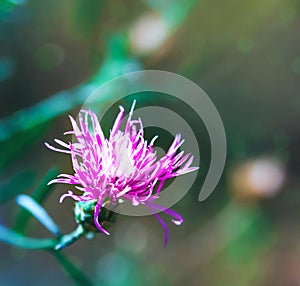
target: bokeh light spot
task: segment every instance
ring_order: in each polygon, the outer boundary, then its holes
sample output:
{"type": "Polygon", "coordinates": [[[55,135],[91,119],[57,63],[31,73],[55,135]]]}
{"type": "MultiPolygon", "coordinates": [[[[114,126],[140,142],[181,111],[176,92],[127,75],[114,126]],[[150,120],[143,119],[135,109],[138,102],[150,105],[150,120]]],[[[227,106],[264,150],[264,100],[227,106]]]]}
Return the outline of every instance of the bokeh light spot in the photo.
{"type": "Polygon", "coordinates": [[[146,54],[156,49],[165,41],[167,37],[169,32],[169,28],[166,22],[160,16],[148,14],[142,17],[137,21],[130,31],[130,41],[132,48],[133,52],[137,54],[146,54]]]}
{"type": "Polygon", "coordinates": [[[281,189],[283,185],[286,176],[285,169],[281,161],[274,157],[262,157],[246,161],[235,168],[232,174],[231,179],[231,186],[234,193],[236,197],[242,200],[251,200],[261,198],[265,198],[272,197],[278,193],[281,189]]]}

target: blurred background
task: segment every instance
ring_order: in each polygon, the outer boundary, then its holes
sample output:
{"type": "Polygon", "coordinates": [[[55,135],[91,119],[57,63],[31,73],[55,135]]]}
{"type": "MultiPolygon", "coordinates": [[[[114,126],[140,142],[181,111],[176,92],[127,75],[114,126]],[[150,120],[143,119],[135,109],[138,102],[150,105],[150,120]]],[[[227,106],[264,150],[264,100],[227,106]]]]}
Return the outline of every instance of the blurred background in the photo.
{"type": "MultiPolygon", "coordinates": [[[[198,202],[198,196],[210,162],[210,145],[208,135],[200,119],[191,114],[187,120],[197,135],[201,157],[201,168],[194,186],[184,198],[172,208],[184,217],[184,224],[179,227],[172,224],[167,216],[161,215],[170,227],[170,238],[167,247],[163,247],[163,229],[154,217],[136,217],[118,216],[111,229],[111,236],[97,235],[93,240],[81,239],[63,251],[97,285],[239,285],[300,285],[300,234],[298,223],[300,216],[299,176],[300,112],[300,2],[295,0],[212,1],[180,0],[109,1],[101,0],[0,0],[0,203],[0,223],[11,228],[17,227],[20,210],[13,198],[18,193],[35,194],[64,232],[71,232],[76,226],[73,216],[73,202],[67,199],[62,205],[57,202],[67,186],[56,186],[51,190],[46,187],[47,175],[55,176],[57,171],[71,172],[70,157],[49,151],[43,144],[62,137],[63,132],[70,129],[67,113],[75,117],[88,95],[105,81],[127,72],[144,69],[155,69],[173,72],[186,77],[198,84],[210,97],[221,115],[226,131],[228,146],[227,161],[221,181],[213,194],[203,202],[198,202]]],[[[0,285],[74,285],[72,279],[64,272],[55,258],[45,251],[27,251],[0,243],[0,285]]],[[[33,218],[26,233],[34,237],[50,237],[33,218]]],[[[103,130],[111,128],[112,120],[103,120],[103,130]]],[[[172,105],[169,97],[163,97],[164,106],[172,105]]],[[[131,106],[131,98],[124,104],[131,106]]]]}

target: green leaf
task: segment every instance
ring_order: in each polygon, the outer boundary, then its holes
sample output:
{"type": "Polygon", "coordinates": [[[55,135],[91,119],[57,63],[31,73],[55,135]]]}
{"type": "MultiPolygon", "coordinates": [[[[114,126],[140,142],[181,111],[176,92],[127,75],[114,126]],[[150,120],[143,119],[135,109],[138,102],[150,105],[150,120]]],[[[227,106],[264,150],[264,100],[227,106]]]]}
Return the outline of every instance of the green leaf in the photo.
{"type": "Polygon", "coordinates": [[[56,224],[49,215],[46,210],[31,197],[27,195],[19,195],[16,199],[17,203],[22,207],[25,209],[30,213],[38,220],[52,233],[57,236],[60,236],[60,231],[57,225],[56,224]]]}
{"type": "Polygon", "coordinates": [[[16,232],[5,227],[1,225],[0,226],[0,241],[19,247],[27,249],[53,249],[57,242],[57,240],[55,239],[42,239],[32,238],[26,237],[17,233],[16,232]]]}
{"type": "Polygon", "coordinates": [[[60,172],[59,172],[57,168],[51,168],[46,174],[36,189],[31,193],[31,197],[35,199],[38,203],[42,203],[46,198],[49,194],[52,189],[53,189],[55,185],[47,185],[49,182],[50,181],[58,176],[60,172]]]}
{"type": "MultiPolygon", "coordinates": [[[[0,141],[1,143],[15,136],[14,139],[20,140],[20,138],[27,141],[25,138],[18,136],[22,133],[28,135],[28,131],[34,131],[38,127],[42,129],[44,125],[58,116],[69,111],[75,107],[82,104],[86,99],[97,87],[91,84],[85,84],[87,85],[82,85],[70,90],[66,90],[59,92],[44,100],[28,108],[18,111],[7,118],[0,119],[0,141]]],[[[13,147],[16,148],[18,144],[14,144],[13,147]]]]}
{"type": "MultiPolygon", "coordinates": [[[[47,183],[58,175],[59,173],[56,169],[52,168],[48,172],[42,180],[37,188],[32,192],[31,197],[38,203],[42,203],[46,198],[50,191],[53,187],[53,185],[48,186],[47,183]]],[[[21,209],[17,216],[14,229],[15,229],[15,231],[19,233],[24,234],[28,225],[29,221],[32,216],[27,210],[21,209]]]]}

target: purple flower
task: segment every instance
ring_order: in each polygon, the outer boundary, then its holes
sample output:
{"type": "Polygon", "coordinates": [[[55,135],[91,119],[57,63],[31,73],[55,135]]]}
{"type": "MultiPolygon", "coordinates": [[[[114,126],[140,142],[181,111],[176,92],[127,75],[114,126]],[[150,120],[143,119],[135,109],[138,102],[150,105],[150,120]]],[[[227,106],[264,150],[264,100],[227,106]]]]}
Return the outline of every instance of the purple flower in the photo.
{"type": "Polygon", "coordinates": [[[94,213],[94,222],[96,227],[105,234],[110,235],[101,225],[98,220],[98,215],[105,200],[109,198],[113,205],[123,200],[129,200],[135,206],[142,204],[149,208],[158,219],[165,229],[165,245],[168,239],[168,229],[166,224],[156,212],[161,210],[173,217],[172,222],[179,226],[183,221],[182,217],[175,212],[152,202],[157,199],[165,181],[169,179],[198,169],[198,167],[190,167],[194,157],[178,150],[185,140],[181,140],[181,135],[177,134],[165,156],[159,159],[153,149],[153,145],[157,135],[148,143],[144,138],[142,120],[132,120],[133,111],[135,104],[134,100],[124,131],[119,130],[124,116],[124,108],[120,105],[120,111],[110,132],[109,139],[105,138],[97,117],[92,111],[81,110],[78,118],[79,124],[70,116],[73,130],[65,133],[74,135],[77,141],[73,143],[66,143],[58,139],[53,140],[66,149],[59,149],[46,143],[47,147],[55,151],[70,154],[75,175],[61,174],[49,183],[62,183],[74,185],[83,194],[80,196],[76,195],[70,190],[59,198],[61,203],[66,197],[70,197],[76,201],[96,201],[94,213]]]}

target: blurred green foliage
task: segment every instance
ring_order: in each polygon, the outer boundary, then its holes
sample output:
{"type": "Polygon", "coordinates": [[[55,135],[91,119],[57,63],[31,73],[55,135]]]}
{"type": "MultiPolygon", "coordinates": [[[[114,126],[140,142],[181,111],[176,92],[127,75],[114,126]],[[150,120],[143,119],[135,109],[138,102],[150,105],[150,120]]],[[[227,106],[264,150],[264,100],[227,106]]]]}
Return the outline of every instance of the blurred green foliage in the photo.
{"type": "Polygon", "coordinates": [[[18,173],[2,182],[0,186],[0,204],[12,199],[17,195],[24,192],[28,190],[28,188],[33,186],[35,178],[34,172],[31,170],[23,170],[18,173]]]}

